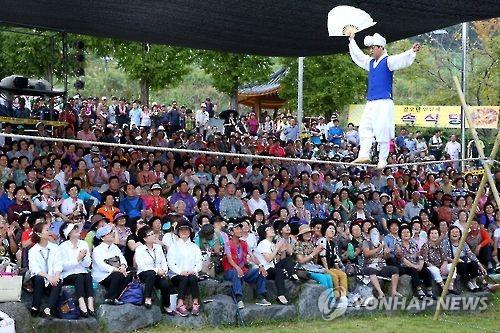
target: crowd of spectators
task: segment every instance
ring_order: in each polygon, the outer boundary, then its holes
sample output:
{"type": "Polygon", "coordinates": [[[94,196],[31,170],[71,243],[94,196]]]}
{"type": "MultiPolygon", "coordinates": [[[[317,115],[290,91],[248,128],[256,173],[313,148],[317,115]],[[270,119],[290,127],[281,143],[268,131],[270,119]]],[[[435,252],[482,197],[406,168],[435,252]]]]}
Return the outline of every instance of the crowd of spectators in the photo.
{"type": "MultiPolygon", "coordinates": [[[[459,172],[458,163],[439,161],[459,158],[460,146],[454,134],[446,144],[438,131],[430,138],[402,130],[392,143],[389,163],[437,160],[433,163],[381,169],[322,163],[326,161],[350,162],[357,157],[359,137],[352,123],[344,130],[336,113],[327,121],[323,116],[312,119],[300,130],[294,117],[281,112],[241,115],[228,111],[222,126],[215,126],[216,106],[207,98],[195,112],[178,103],[145,105],[116,98],[81,98],[77,95],[58,108],[52,100],[33,100],[29,109],[24,98],[11,99],[0,106],[0,116],[27,117],[40,120],[28,134],[23,125],[3,124],[2,132],[47,137],[45,141],[1,137],[0,170],[0,256],[8,257],[23,268],[31,282],[24,287],[33,293],[32,313],[52,317],[62,285],[74,285],[82,316],[94,316],[93,282],[106,287],[106,303],[121,305],[120,295],[135,273],[144,284],[144,306],[151,309],[153,288],[160,290],[162,311],[183,316],[200,314],[199,279],[219,277],[232,282],[235,301],[242,309],[244,282],[257,284],[257,304],[268,307],[265,279],[275,280],[278,293],[277,303],[289,304],[285,280],[311,279],[328,288],[335,287],[335,296],[341,302],[347,302],[347,275],[359,276],[372,286],[376,297],[385,297],[379,279],[390,279],[390,295],[398,297],[398,280],[401,275],[409,275],[417,298],[435,297],[432,290],[433,281],[442,288],[444,278],[450,273],[472,291],[486,288],[485,275],[499,269],[500,214],[487,185],[476,212],[470,210],[479,182],[477,174],[459,172]],[[50,137],[132,145],[128,148],[49,141],[50,137]],[[456,249],[469,215],[473,214],[473,223],[463,251],[457,254],[456,249]],[[51,290],[48,307],[40,309],[44,289],[51,290]],[[188,149],[197,153],[158,151],[153,147],[188,149]],[[461,258],[456,272],[449,273],[452,260],[457,255],[461,258]],[[265,156],[300,158],[310,161],[271,160],[265,156]],[[263,158],[221,155],[216,152],[259,155],[263,158]],[[45,121],[65,121],[65,127],[46,126],[45,121]],[[172,311],[169,297],[175,288],[178,297],[172,311]]],[[[494,178],[499,189],[500,172],[496,171],[494,178]]],[[[461,293],[453,282],[449,292],[461,293]]]]}

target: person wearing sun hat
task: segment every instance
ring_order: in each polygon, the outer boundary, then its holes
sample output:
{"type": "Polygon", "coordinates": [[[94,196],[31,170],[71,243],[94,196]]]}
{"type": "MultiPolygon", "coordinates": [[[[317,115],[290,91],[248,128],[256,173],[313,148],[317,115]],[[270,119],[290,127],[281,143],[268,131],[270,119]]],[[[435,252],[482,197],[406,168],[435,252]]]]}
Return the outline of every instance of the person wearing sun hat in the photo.
{"type": "Polygon", "coordinates": [[[94,248],[92,255],[92,275],[94,282],[98,283],[106,288],[105,299],[105,304],[116,305],[125,304],[118,299],[124,289],[132,279],[132,275],[128,275],[126,261],[121,251],[118,246],[114,244],[115,236],[113,227],[108,224],[96,230],[96,238],[103,242],[94,248]]]}
{"type": "Polygon", "coordinates": [[[311,241],[312,231],[309,225],[303,224],[305,225],[300,225],[297,237],[297,241],[294,245],[293,252],[298,265],[301,269],[306,271],[309,277],[328,289],[333,287],[333,283],[332,278],[329,274],[325,273],[324,268],[321,266],[314,264],[314,260],[324,249],[320,246],[315,246],[311,241]]]}
{"type": "Polygon", "coordinates": [[[61,238],[66,241],[60,244],[60,249],[65,258],[62,262],[63,268],[61,276],[65,285],[75,285],[75,295],[79,305],[80,313],[82,317],[95,316],[94,307],[94,296],[92,284],[92,276],[88,270],[91,264],[91,257],[88,245],[85,241],[80,239],[80,230],[78,224],[66,223],[61,227],[61,238]]]}
{"type": "Polygon", "coordinates": [[[183,317],[187,317],[190,313],[196,316],[200,315],[200,296],[198,282],[198,275],[202,268],[202,254],[200,248],[191,241],[192,228],[189,222],[182,221],[177,226],[176,231],[178,238],[173,245],[169,249],[167,253],[167,260],[169,268],[174,274],[171,279],[172,283],[177,286],[178,294],[176,309],[176,313],[183,317]],[[192,297],[193,306],[191,311],[188,310],[185,301],[188,295],[192,297]]]}
{"type": "Polygon", "coordinates": [[[371,151],[374,135],[379,147],[379,160],[377,168],[382,169],[387,165],[387,160],[389,153],[389,141],[395,137],[395,122],[393,96],[393,72],[397,70],[405,68],[411,65],[415,59],[417,53],[420,49],[420,44],[415,43],[411,49],[398,55],[388,56],[385,49],[386,45],[386,39],[377,33],[371,36],[366,36],[364,40],[365,46],[369,47],[370,55],[365,55],[358,46],[354,38],[355,32],[351,31],[349,38],[349,48],[351,57],[355,64],[368,71],[368,81],[367,102],[359,125],[360,149],[357,159],[352,162],[358,163],[370,163],[370,149],[371,151]]]}

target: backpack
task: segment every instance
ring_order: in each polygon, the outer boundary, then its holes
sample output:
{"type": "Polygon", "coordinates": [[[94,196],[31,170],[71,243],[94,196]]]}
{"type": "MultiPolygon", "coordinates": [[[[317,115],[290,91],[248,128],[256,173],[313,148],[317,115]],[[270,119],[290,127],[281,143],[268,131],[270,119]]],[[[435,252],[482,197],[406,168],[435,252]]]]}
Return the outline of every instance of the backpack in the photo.
{"type": "Polygon", "coordinates": [[[134,280],[128,284],[123,291],[119,297],[119,300],[125,303],[128,303],[136,305],[142,305],[143,299],[143,291],[140,283],[138,280],[134,280]]]}
{"type": "Polygon", "coordinates": [[[66,290],[62,290],[57,304],[56,311],[56,315],[61,319],[76,320],[80,318],[80,312],[75,300],[69,296],[66,290]]]}

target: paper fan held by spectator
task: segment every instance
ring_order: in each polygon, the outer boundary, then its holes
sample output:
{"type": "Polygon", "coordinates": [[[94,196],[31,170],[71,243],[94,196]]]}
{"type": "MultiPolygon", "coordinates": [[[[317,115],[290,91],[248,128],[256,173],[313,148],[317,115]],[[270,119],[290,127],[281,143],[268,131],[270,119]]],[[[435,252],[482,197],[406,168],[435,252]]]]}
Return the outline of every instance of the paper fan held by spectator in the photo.
{"type": "Polygon", "coordinates": [[[376,24],[368,13],[360,9],[349,6],[337,6],[330,11],[328,15],[328,30],[329,36],[349,36],[352,30],[355,34],[376,24]]]}

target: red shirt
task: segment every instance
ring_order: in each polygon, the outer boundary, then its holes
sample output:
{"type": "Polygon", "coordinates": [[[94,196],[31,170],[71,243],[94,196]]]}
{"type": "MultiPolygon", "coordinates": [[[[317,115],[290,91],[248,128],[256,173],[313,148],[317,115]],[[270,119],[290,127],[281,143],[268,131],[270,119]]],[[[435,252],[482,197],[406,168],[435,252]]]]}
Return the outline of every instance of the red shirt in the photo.
{"type": "Polygon", "coordinates": [[[227,255],[223,257],[222,261],[223,271],[227,271],[235,268],[228,262],[230,261],[226,258],[231,255],[232,260],[242,269],[244,273],[248,271],[248,269],[245,264],[247,263],[248,247],[247,243],[240,239],[238,244],[231,239],[226,245],[225,251],[227,255]]]}
{"type": "Polygon", "coordinates": [[[150,195],[146,196],[143,196],[142,198],[144,202],[146,210],[147,209],[151,209],[153,213],[153,216],[157,216],[163,219],[166,215],[168,210],[168,203],[166,199],[160,196],[157,197],[150,195]]]}

